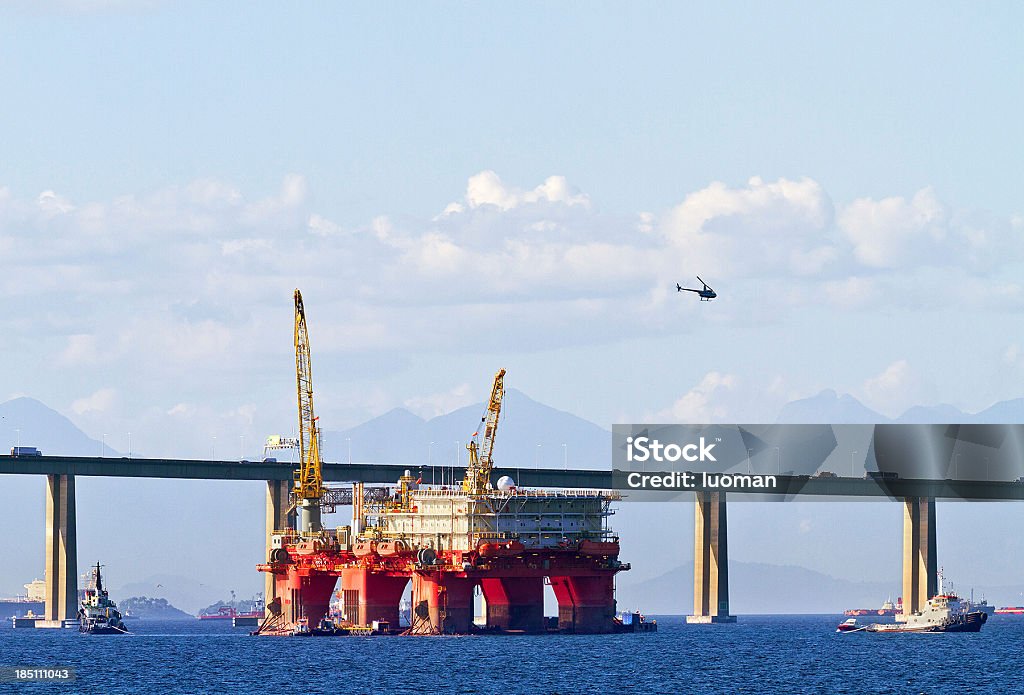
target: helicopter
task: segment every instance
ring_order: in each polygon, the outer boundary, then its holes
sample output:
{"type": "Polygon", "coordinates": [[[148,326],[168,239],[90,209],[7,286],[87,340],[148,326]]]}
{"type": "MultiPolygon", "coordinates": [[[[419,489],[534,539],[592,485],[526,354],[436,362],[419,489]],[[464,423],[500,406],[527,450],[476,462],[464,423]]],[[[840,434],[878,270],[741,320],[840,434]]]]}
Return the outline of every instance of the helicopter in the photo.
{"type": "Polygon", "coordinates": [[[702,283],[704,289],[697,289],[685,288],[676,283],[677,291],[688,291],[697,293],[700,297],[700,301],[709,301],[717,297],[717,293],[705,282],[697,275],[697,279],[702,283]]]}

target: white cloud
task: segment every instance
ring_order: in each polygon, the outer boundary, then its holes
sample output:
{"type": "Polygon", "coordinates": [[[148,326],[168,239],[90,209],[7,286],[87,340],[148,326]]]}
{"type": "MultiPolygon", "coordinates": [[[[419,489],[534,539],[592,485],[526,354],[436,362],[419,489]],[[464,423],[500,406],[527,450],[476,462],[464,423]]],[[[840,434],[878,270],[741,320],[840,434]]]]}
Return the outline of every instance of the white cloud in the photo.
{"type": "Polygon", "coordinates": [[[697,272],[731,278],[787,275],[819,275],[838,258],[839,252],[829,234],[834,211],[831,201],[817,182],[806,178],[796,181],[781,179],[771,184],[753,176],[745,187],[730,188],[719,181],[689,195],[666,216],[661,229],[671,246],[679,251],[687,266],[697,272]]]}
{"type": "Polygon", "coordinates": [[[97,348],[97,339],[95,335],[87,334],[74,334],[67,337],[67,346],[58,357],[58,364],[71,366],[92,364],[98,361],[99,355],[97,348]]]}
{"type": "MultiPolygon", "coordinates": [[[[531,190],[525,191],[508,187],[503,183],[497,173],[491,170],[485,170],[469,178],[464,203],[470,208],[477,208],[483,206],[493,206],[503,210],[509,210],[519,206],[538,202],[559,203],[571,206],[575,205],[589,207],[591,200],[584,194],[574,191],[563,176],[550,176],[542,184],[531,190]]],[[[442,214],[462,212],[467,208],[461,203],[456,202],[448,205],[442,214]]]]}
{"type": "Polygon", "coordinates": [[[326,237],[336,235],[342,233],[343,229],[337,224],[327,218],[315,213],[310,213],[308,220],[308,227],[311,233],[326,237]]]}
{"type": "Polygon", "coordinates": [[[656,419],[688,423],[710,423],[730,420],[731,413],[724,397],[737,388],[739,381],[735,375],[712,371],[707,373],[697,385],[677,400],[667,409],[657,414],[656,419]]]}
{"type": "Polygon", "coordinates": [[[1002,357],[1003,363],[1010,366],[1016,365],[1021,357],[1021,348],[1019,344],[1015,343],[1008,346],[1004,351],[1002,357]]]}
{"type": "Polygon", "coordinates": [[[187,417],[191,415],[195,412],[195,408],[193,405],[185,403],[179,403],[166,411],[166,414],[173,417],[187,417]]]}
{"type": "Polygon", "coordinates": [[[128,359],[160,375],[187,366],[213,375],[241,359],[289,348],[287,340],[271,344],[266,338],[289,320],[291,289],[300,285],[316,308],[315,349],[325,353],[377,354],[384,351],[486,349],[481,336],[528,351],[687,332],[702,324],[777,320],[788,312],[824,304],[839,311],[860,311],[881,305],[921,308],[978,305],[996,312],[1024,306],[1024,290],[1011,271],[998,279],[978,277],[976,259],[989,255],[1009,264],[1018,255],[1011,224],[952,213],[927,189],[910,199],[859,200],[841,210],[839,225],[833,220],[833,203],[820,184],[810,179],[766,181],[756,177],[736,188],[717,182],[682,197],[682,203],[663,213],[606,214],[561,176],[549,176],[533,188],[508,186],[491,170],[469,177],[464,198],[435,220],[394,219],[384,214],[347,230],[311,208],[302,176],[288,175],[271,195],[252,197],[228,182],[209,179],[104,201],[72,201],[53,190],[24,200],[0,188],[0,250],[20,260],[0,278],[0,291],[13,300],[0,321],[22,333],[54,337],[54,360],[68,366],[128,359]],[[672,287],[692,274],[707,278],[721,295],[712,307],[683,299],[672,287]],[[896,259],[905,264],[892,272],[878,263],[896,259]],[[960,251],[939,253],[942,238],[960,251]],[[931,258],[933,265],[918,268],[920,258],[931,258]]]}
{"type": "Polygon", "coordinates": [[[117,395],[115,390],[111,388],[101,388],[89,396],[75,400],[71,405],[72,411],[79,415],[102,413],[109,411],[114,404],[117,395]]]}
{"type": "Polygon", "coordinates": [[[880,373],[866,380],[862,388],[864,401],[869,407],[893,417],[897,416],[911,406],[934,402],[934,388],[925,378],[914,370],[906,359],[899,359],[890,364],[880,373]]]}
{"type": "Polygon", "coordinates": [[[862,263],[873,268],[896,268],[905,266],[909,262],[920,263],[923,256],[930,257],[941,250],[950,235],[948,210],[937,199],[933,190],[927,187],[919,191],[908,201],[901,197],[890,197],[878,201],[866,198],[856,200],[841,211],[838,218],[839,227],[853,244],[855,257],[862,263]]]}

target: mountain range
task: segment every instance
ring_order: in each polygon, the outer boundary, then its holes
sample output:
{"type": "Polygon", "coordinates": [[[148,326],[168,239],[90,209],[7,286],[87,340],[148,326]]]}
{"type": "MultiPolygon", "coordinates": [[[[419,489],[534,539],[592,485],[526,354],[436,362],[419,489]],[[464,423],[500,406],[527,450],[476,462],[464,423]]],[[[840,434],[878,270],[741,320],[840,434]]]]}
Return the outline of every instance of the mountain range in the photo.
{"type": "MultiPolygon", "coordinates": [[[[466,465],[465,446],[482,423],[486,405],[479,402],[430,419],[424,419],[404,409],[397,408],[350,429],[324,432],[325,459],[339,461],[348,460],[348,448],[351,444],[351,460],[395,463],[409,465],[466,465]]],[[[559,468],[563,467],[596,468],[604,466],[610,455],[611,435],[608,430],[572,414],[549,407],[530,398],[519,390],[508,388],[502,403],[500,430],[495,447],[495,458],[504,466],[524,468],[559,468]]]]}

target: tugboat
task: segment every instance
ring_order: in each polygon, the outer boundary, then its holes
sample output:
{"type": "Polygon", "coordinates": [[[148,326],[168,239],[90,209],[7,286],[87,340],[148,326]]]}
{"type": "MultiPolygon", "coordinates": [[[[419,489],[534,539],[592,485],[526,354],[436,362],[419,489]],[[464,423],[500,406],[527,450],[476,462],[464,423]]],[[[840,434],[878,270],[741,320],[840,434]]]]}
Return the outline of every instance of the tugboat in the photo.
{"type": "Polygon", "coordinates": [[[928,600],[926,606],[920,611],[907,614],[904,622],[894,623],[876,623],[865,625],[859,625],[854,617],[837,626],[837,632],[925,632],[929,633],[942,632],[978,632],[989,617],[985,611],[971,609],[971,602],[963,600],[952,591],[947,592],[943,591],[943,579],[941,571],[938,576],[939,580],[939,594],[928,600]]]}
{"type": "Polygon", "coordinates": [[[78,613],[80,632],[92,634],[127,634],[128,630],[123,623],[121,614],[117,609],[116,604],[109,599],[108,593],[103,587],[101,573],[101,566],[98,562],[93,569],[93,574],[90,587],[85,589],[85,596],[81,602],[81,606],[78,613]]]}
{"type": "Polygon", "coordinates": [[[305,637],[312,636],[313,633],[308,624],[308,619],[302,615],[296,623],[290,634],[293,636],[305,637]]]}

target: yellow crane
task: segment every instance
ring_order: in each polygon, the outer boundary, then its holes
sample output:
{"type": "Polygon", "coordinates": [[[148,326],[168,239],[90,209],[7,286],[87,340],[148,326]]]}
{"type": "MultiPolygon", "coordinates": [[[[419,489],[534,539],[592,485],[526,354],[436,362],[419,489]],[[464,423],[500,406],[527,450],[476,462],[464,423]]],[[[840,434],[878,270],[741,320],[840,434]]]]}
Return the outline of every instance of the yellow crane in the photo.
{"type": "MultiPolygon", "coordinates": [[[[506,370],[502,367],[495,376],[486,414],[482,420],[484,424],[481,445],[479,449],[475,440],[466,445],[469,452],[469,462],[466,475],[463,481],[463,491],[472,494],[484,494],[491,486],[490,478],[493,467],[493,451],[504,391],[503,386],[503,380],[506,370]]],[[[479,430],[474,436],[480,434],[479,430]]]]}
{"type": "Polygon", "coordinates": [[[307,533],[313,533],[321,531],[321,499],[323,494],[322,463],[319,446],[320,440],[317,419],[314,414],[311,366],[309,339],[301,293],[297,288],[294,293],[295,314],[294,319],[294,337],[298,400],[300,465],[294,476],[294,490],[295,502],[300,514],[299,531],[307,533]]]}

